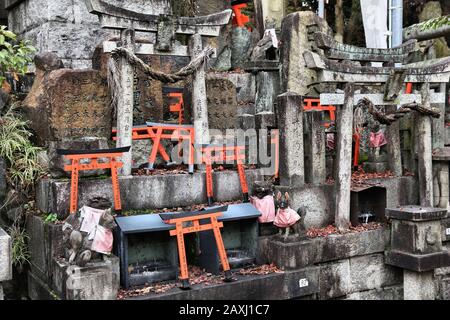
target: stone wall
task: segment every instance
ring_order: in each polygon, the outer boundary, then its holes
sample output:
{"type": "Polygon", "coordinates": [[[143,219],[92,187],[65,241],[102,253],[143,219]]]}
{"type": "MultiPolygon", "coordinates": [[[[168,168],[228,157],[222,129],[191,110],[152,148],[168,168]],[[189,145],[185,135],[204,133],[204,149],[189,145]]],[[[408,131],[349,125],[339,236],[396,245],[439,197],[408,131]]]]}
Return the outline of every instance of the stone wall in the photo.
{"type": "MultiPolygon", "coordinates": [[[[139,210],[158,209],[190,206],[190,205],[206,203],[206,181],[204,173],[194,173],[193,175],[179,174],[152,176],[137,176],[120,178],[119,183],[123,210],[139,210]]],[[[60,218],[66,217],[69,212],[69,206],[70,180],[43,179],[37,185],[36,200],[37,207],[40,211],[48,213],[57,213],[60,218]]],[[[236,171],[225,171],[213,173],[215,199],[220,202],[233,201],[242,199],[242,197],[238,175],[236,171]]],[[[113,201],[112,187],[110,178],[104,179],[93,179],[79,180],[79,207],[85,204],[89,197],[97,196],[106,197],[113,201]]],[[[263,178],[260,170],[246,170],[247,181],[250,189],[254,182],[263,178]]]]}
{"type": "MultiPolygon", "coordinates": [[[[37,48],[39,52],[54,52],[63,59],[65,66],[69,68],[90,68],[92,64],[91,60],[95,47],[104,40],[116,35],[112,32],[102,30],[98,21],[98,17],[89,13],[83,0],[61,0],[57,1],[43,0],[9,0],[6,7],[9,11],[8,18],[9,29],[16,33],[21,37],[30,40],[37,48]]],[[[104,0],[109,3],[140,12],[157,14],[170,12],[170,5],[168,1],[162,0],[136,0],[132,1],[104,0]]]]}

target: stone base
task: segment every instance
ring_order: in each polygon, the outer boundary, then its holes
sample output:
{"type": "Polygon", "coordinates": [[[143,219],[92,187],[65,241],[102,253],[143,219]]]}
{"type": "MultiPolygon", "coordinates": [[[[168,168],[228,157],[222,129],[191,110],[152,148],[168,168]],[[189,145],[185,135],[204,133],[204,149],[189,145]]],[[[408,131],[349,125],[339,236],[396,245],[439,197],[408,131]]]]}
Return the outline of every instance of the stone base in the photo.
{"type": "Polygon", "coordinates": [[[349,258],[354,256],[365,255],[384,252],[386,246],[389,242],[387,229],[379,229],[360,233],[352,233],[340,235],[331,235],[327,237],[309,239],[293,243],[286,243],[272,238],[267,244],[266,253],[268,261],[276,264],[279,268],[287,270],[297,269],[324,262],[349,258]]]}
{"type": "Polygon", "coordinates": [[[233,274],[233,278],[238,280],[234,282],[207,286],[193,285],[191,290],[184,291],[176,288],[162,294],[152,294],[147,296],[133,297],[128,300],[255,300],[284,300],[298,298],[312,295],[318,293],[319,289],[319,269],[315,267],[296,271],[281,273],[273,273],[268,275],[248,276],[241,276],[237,273],[233,274]]]}
{"type": "Polygon", "coordinates": [[[434,300],[436,297],[435,287],[433,277],[433,271],[421,273],[404,270],[404,300],[434,300]]]}
{"type": "MultiPolygon", "coordinates": [[[[197,172],[191,175],[185,174],[173,174],[149,176],[143,176],[121,177],[119,183],[123,210],[136,210],[159,209],[175,207],[181,207],[198,204],[206,203],[206,183],[205,174],[197,172]]],[[[43,179],[37,184],[36,193],[36,199],[37,207],[40,211],[56,213],[60,219],[64,219],[69,214],[70,188],[70,180],[43,179]]],[[[243,199],[237,170],[213,172],[215,200],[219,202],[233,201],[243,199]]],[[[113,203],[113,195],[110,177],[94,179],[79,179],[79,207],[83,206],[90,197],[97,196],[107,197],[113,203]]],[[[251,195],[253,182],[262,179],[262,170],[246,170],[246,176],[251,195]]]]}
{"type": "Polygon", "coordinates": [[[37,276],[33,272],[29,271],[28,274],[28,295],[31,300],[60,300],[61,298],[58,293],[53,290],[44,282],[37,276]]]}
{"type": "Polygon", "coordinates": [[[442,279],[440,284],[441,288],[441,297],[439,297],[443,300],[450,300],[450,278],[444,278],[446,279],[442,279]]]}
{"type": "Polygon", "coordinates": [[[450,266],[450,255],[448,251],[444,251],[436,253],[421,255],[416,255],[398,251],[391,250],[385,253],[386,264],[417,272],[425,272],[433,270],[439,268],[450,266]]]}
{"type": "Polygon", "coordinates": [[[0,228],[0,282],[6,281],[12,279],[12,259],[11,238],[4,230],[0,228]]]}
{"type": "Polygon", "coordinates": [[[383,288],[353,293],[346,296],[345,300],[399,300],[403,300],[403,286],[399,285],[395,286],[383,288]]]}
{"type": "Polygon", "coordinates": [[[70,266],[67,263],[54,260],[55,269],[54,282],[57,291],[62,292],[62,297],[67,300],[116,300],[118,291],[120,279],[119,262],[118,257],[114,256],[106,257],[100,262],[88,263],[86,267],[70,266]]]}

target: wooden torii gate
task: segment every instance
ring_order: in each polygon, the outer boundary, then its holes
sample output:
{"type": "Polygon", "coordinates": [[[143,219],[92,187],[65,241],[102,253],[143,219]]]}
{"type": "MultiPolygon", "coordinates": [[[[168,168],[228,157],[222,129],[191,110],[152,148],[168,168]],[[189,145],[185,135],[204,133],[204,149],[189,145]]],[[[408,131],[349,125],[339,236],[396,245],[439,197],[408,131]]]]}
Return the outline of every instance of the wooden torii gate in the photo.
{"type": "MultiPolygon", "coordinates": [[[[137,54],[154,55],[190,56],[192,61],[203,52],[202,36],[213,37],[218,37],[222,26],[229,23],[232,13],[231,9],[211,15],[199,17],[175,17],[171,15],[149,15],[117,7],[100,0],[85,0],[89,12],[98,16],[103,29],[120,30],[120,42],[104,41],[104,52],[111,52],[119,46],[130,50],[137,54]],[[135,31],[147,33],[156,33],[156,44],[150,43],[136,44],[135,39],[135,31]],[[175,34],[191,35],[189,46],[175,45],[175,34]]],[[[117,104],[117,147],[132,146],[133,108],[133,69],[126,58],[121,58],[121,91],[117,104]]],[[[205,71],[202,66],[193,76],[192,112],[194,119],[195,135],[196,139],[195,143],[199,145],[210,143],[205,78],[205,71]]],[[[132,155],[132,149],[122,157],[123,167],[121,174],[126,176],[131,175],[132,155]]]]}
{"type": "MultiPolygon", "coordinates": [[[[332,38],[322,33],[316,33],[315,38],[317,49],[323,50],[324,55],[309,50],[303,54],[308,67],[318,71],[317,83],[331,83],[344,85],[346,90],[342,93],[327,93],[320,96],[321,104],[341,106],[337,122],[338,134],[336,143],[337,147],[336,199],[335,224],[341,230],[348,228],[350,221],[351,161],[352,141],[353,109],[361,100],[365,99],[375,106],[402,106],[412,104],[419,105],[422,112],[418,115],[417,129],[418,133],[418,162],[420,197],[421,206],[433,207],[432,137],[432,122],[430,114],[436,113],[431,106],[435,104],[445,104],[446,93],[441,90],[450,78],[450,58],[438,59],[415,63],[407,64],[407,56],[414,51],[416,41],[409,41],[400,47],[392,49],[367,49],[339,43],[332,38]],[[380,93],[367,94],[355,93],[354,85],[380,86],[380,93]],[[370,62],[381,62],[392,65],[397,62],[406,63],[400,68],[363,66],[370,62]],[[404,82],[420,85],[420,91],[410,94],[403,94],[404,82]],[[430,91],[430,84],[439,84],[441,92],[430,91]]],[[[397,134],[395,139],[389,142],[397,149],[391,152],[391,157],[400,157],[400,140],[397,134]]],[[[443,123],[443,114],[439,114],[443,123]]],[[[399,166],[401,176],[401,160],[399,166]]]]}

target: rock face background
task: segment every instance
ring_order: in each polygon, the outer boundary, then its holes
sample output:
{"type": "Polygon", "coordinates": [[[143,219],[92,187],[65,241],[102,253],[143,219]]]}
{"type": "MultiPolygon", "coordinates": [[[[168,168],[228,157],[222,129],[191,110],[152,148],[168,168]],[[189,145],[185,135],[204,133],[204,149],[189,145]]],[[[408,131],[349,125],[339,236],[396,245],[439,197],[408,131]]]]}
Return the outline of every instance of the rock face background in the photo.
{"type": "MultiPolygon", "coordinates": [[[[40,0],[21,0],[17,1],[9,1],[15,4],[9,8],[8,20],[9,28],[21,37],[30,40],[39,52],[51,51],[56,53],[63,61],[67,68],[91,68],[91,60],[95,47],[104,40],[115,34],[101,29],[98,16],[88,13],[84,0],[60,0],[56,1],[40,0]]],[[[111,0],[103,0],[106,2],[139,12],[157,14],[170,12],[170,1],[162,0],[135,0],[131,1],[111,0]]]]}

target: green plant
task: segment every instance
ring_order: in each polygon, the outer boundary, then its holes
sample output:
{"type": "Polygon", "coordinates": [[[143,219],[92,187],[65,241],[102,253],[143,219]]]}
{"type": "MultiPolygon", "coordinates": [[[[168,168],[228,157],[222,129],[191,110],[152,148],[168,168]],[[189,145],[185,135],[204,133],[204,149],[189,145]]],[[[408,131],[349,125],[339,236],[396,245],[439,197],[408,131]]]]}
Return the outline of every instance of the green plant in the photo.
{"type": "Polygon", "coordinates": [[[51,213],[44,216],[44,223],[54,223],[58,221],[58,217],[57,214],[53,213],[51,213]]]}
{"type": "Polygon", "coordinates": [[[27,122],[21,119],[20,115],[15,111],[15,107],[13,104],[8,110],[4,116],[0,117],[0,157],[4,158],[8,164],[8,179],[10,183],[16,190],[20,190],[27,194],[33,186],[35,181],[44,171],[38,160],[38,154],[42,149],[33,145],[30,140],[31,134],[27,129],[27,122]]]}
{"type": "Polygon", "coordinates": [[[27,243],[29,239],[25,229],[19,227],[19,226],[15,224],[7,230],[12,240],[12,261],[15,266],[19,268],[23,268],[24,264],[29,263],[30,254],[27,243]]]}
{"type": "Polygon", "coordinates": [[[18,40],[16,35],[13,32],[6,30],[6,26],[1,25],[0,28],[0,87],[4,87],[8,90],[9,85],[6,82],[6,73],[10,72],[17,81],[19,76],[27,72],[28,65],[32,60],[32,56],[37,50],[27,41],[18,40]]]}

